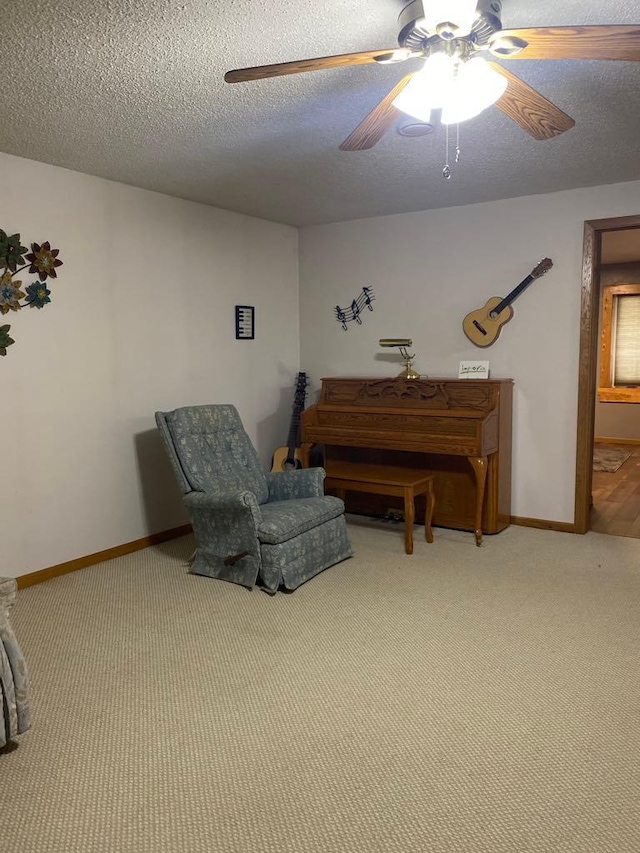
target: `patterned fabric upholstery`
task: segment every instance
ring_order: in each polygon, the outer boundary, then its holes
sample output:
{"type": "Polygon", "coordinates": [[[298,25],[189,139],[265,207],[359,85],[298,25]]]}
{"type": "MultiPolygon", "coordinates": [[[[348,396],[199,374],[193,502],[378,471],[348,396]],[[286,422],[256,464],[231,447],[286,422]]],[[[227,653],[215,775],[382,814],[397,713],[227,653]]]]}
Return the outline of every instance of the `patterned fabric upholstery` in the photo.
{"type": "Polygon", "coordinates": [[[156,421],[169,455],[191,519],[197,544],[191,572],[231,581],[251,587],[257,582],[273,593],[280,587],[293,589],[322,570],[352,555],[344,517],[344,503],[336,497],[324,496],[324,470],[319,468],[265,474],[236,409],[231,405],[188,406],[169,412],[156,412],[156,421]]]}
{"type": "Polygon", "coordinates": [[[257,455],[242,425],[235,407],[227,405],[180,408],[167,414],[167,423],[186,477],[193,490],[215,494],[221,491],[225,492],[247,490],[253,492],[259,504],[268,501],[269,494],[265,476],[261,469],[257,455]]]}
{"type": "Polygon", "coordinates": [[[262,543],[277,544],[285,542],[325,522],[342,515],[344,511],[344,505],[342,501],[332,496],[326,496],[321,498],[314,498],[286,500],[266,504],[261,507],[262,520],[257,527],[258,535],[262,543]]]}
{"type": "Polygon", "coordinates": [[[11,578],[0,578],[0,683],[2,710],[0,714],[0,747],[13,737],[28,730],[31,724],[31,717],[28,690],[28,678],[25,660],[9,622],[9,612],[15,599],[16,591],[16,581],[11,578]]]}

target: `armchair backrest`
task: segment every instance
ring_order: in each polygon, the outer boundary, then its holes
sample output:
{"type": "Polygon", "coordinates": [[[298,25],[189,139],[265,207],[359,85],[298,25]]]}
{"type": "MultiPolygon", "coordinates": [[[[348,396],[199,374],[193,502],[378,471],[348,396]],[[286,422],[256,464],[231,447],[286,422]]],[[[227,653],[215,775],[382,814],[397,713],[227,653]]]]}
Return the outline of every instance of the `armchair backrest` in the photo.
{"type": "Polygon", "coordinates": [[[199,491],[212,494],[245,491],[253,492],[259,505],[268,501],[267,481],[254,448],[243,426],[235,406],[227,404],[182,407],[170,412],[156,412],[156,422],[167,447],[178,481],[184,493],[199,491]]]}

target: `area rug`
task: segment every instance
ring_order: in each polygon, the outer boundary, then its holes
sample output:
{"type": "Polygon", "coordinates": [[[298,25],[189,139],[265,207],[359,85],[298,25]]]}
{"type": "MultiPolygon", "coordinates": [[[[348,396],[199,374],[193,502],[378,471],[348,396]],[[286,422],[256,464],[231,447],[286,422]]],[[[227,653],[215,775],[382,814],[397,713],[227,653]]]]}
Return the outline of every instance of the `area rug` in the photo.
{"type": "Polygon", "coordinates": [[[613,449],[605,447],[601,447],[595,446],[593,456],[593,471],[613,473],[618,470],[625,461],[630,458],[631,453],[624,450],[613,449]]]}

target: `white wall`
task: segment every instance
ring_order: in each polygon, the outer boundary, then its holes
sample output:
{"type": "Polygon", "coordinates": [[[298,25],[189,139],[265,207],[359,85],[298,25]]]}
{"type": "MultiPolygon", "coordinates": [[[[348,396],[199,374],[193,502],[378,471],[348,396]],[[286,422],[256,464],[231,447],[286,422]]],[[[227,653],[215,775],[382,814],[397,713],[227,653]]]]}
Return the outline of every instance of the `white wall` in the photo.
{"type": "Polygon", "coordinates": [[[574,510],[577,394],[583,230],[584,220],[640,214],[640,181],[454,208],[369,219],[302,229],[300,236],[301,369],[306,370],[317,387],[322,376],[341,375],[393,376],[401,370],[401,364],[376,344],[380,337],[412,337],[417,358],[414,368],[431,376],[456,376],[460,359],[490,359],[492,376],[515,379],[512,514],[520,516],[572,523],[574,510]],[[494,295],[504,296],[517,285],[544,255],[555,261],[552,271],[532,284],[514,304],[515,315],[493,347],[476,349],[465,337],[461,327],[462,317],[494,295]],[[361,327],[352,323],[345,333],[334,318],[333,307],[348,305],[364,284],[373,286],[376,298],[373,312],[364,312],[361,327]]]}
{"type": "Polygon", "coordinates": [[[182,405],[215,402],[234,402],[266,465],[275,446],[285,443],[298,363],[298,282],[297,233],[294,229],[141,190],[0,153],[1,229],[22,234],[22,244],[49,240],[65,262],[52,286],[52,303],[41,310],[27,309],[2,317],[16,342],[0,360],[1,536],[0,574],[18,576],[105,549],[184,523],[186,519],[154,422],[154,412],[182,405]],[[234,304],[256,305],[256,341],[235,341],[234,304]]]}

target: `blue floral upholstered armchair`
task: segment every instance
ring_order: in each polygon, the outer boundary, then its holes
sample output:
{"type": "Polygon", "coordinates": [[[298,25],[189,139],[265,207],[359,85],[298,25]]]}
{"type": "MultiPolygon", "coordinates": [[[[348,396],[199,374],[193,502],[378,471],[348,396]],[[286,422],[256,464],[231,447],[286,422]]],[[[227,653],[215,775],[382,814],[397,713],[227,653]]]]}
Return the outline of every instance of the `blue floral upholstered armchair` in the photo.
{"type": "Polygon", "coordinates": [[[0,748],[17,735],[27,731],[31,725],[31,715],[28,676],[25,660],[9,621],[9,613],[15,601],[17,585],[15,579],[0,577],[0,748]]]}
{"type": "Polygon", "coordinates": [[[155,418],[173,466],[194,530],[197,546],[191,569],[194,573],[222,579],[251,587],[258,583],[273,594],[281,587],[292,590],[322,570],[351,556],[353,552],[347,534],[343,501],[324,494],[325,471],[320,467],[265,474],[235,406],[226,404],[182,407],[170,412],[155,412],[155,418]]]}

